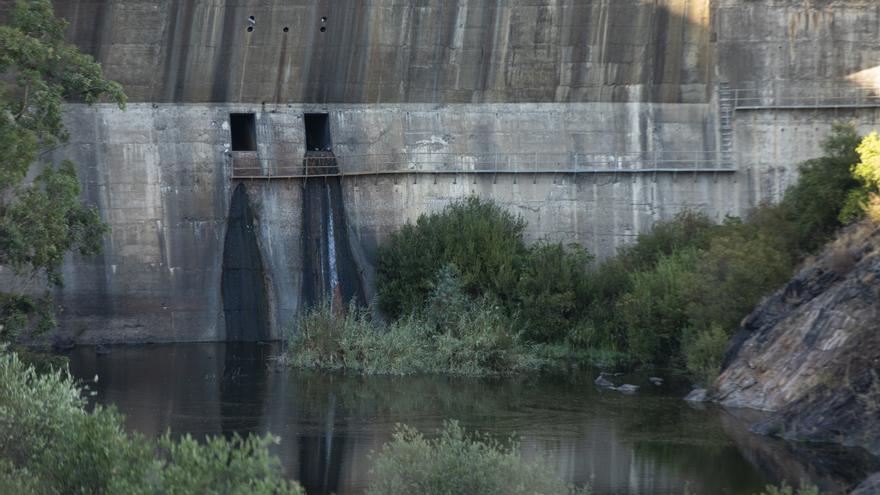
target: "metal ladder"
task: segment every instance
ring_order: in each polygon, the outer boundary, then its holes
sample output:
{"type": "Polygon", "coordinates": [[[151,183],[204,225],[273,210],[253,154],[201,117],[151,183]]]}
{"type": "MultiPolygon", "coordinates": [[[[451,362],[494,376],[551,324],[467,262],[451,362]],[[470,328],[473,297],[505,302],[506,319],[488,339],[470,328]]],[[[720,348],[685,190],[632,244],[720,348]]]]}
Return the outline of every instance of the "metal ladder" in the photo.
{"type": "Polygon", "coordinates": [[[735,99],[734,90],[731,90],[728,83],[719,83],[718,93],[719,109],[720,158],[722,167],[734,168],[734,148],[733,121],[735,109],[735,99]]]}

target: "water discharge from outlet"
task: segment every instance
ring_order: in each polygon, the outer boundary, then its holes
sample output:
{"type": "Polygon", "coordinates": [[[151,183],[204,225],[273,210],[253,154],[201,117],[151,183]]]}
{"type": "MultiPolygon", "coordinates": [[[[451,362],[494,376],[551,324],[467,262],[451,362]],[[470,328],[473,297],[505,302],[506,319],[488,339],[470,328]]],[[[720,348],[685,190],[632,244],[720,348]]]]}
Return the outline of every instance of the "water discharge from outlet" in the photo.
{"type": "Polygon", "coordinates": [[[360,273],[352,253],[344,207],[342,189],[339,177],[326,175],[338,170],[335,158],[331,151],[310,151],[306,153],[305,164],[306,175],[313,176],[305,179],[303,198],[303,251],[304,257],[303,306],[307,308],[329,304],[333,311],[341,313],[350,302],[360,305],[366,304],[360,273]]]}

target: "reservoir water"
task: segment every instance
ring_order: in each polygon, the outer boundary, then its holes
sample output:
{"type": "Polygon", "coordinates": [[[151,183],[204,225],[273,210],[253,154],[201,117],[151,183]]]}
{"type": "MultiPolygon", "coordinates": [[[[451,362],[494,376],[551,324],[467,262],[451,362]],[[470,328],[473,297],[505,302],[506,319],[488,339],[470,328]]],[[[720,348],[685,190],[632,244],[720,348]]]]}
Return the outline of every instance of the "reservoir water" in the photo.
{"type": "Polygon", "coordinates": [[[336,493],[342,495],[363,493],[370,479],[371,454],[389,440],[398,422],[430,432],[442,426],[444,420],[457,419],[464,426],[504,438],[516,434],[526,457],[548,457],[562,478],[578,484],[591,483],[594,494],[754,494],[768,482],[808,480],[832,491],[843,491],[877,466],[877,459],[847,449],[793,445],[755,435],[748,431],[749,413],[728,412],[714,407],[695,407],[681,400],[688,386],[670,379],[658,387],[639,374],[612,378],[642,386],[635,395],[596,390],[591,370],[565,377],[547,376],[477,379],[443,377],[368,377],[298,371],[279,367],[273,358],[281,352],[280,345],[238,344],[183,344],[112,348],[108,354],[96,353],[95,348],[78,348],[69,354],[71,373],[85,381],[99,375],[94,401],[115,405],[126,417],[127,428],[154,437],[169,429],[176,435],[271,433],[281,439],[274,448],[287,476],[299,480],[311,494],[336,493]]]}

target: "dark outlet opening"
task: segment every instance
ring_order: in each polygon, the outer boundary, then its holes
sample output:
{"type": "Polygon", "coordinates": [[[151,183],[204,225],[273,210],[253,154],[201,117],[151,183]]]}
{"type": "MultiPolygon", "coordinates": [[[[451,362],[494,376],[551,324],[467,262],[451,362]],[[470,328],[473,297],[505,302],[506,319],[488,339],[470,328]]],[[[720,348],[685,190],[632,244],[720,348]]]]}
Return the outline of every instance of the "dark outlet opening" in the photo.
{"type": "Polygon", "coordinates": [[[232,113],[230,116],[230,124],[232,151],[257,151],[255,114],[251,113],[232,113]]]}
{"type": "Polygon", "coordinates": [[[332,142],[330,132],[329,119],[329,115],[325,113],[306,113],[304,117],[306,136],[306,147],[307,151],[332,151],[332,142]]]}

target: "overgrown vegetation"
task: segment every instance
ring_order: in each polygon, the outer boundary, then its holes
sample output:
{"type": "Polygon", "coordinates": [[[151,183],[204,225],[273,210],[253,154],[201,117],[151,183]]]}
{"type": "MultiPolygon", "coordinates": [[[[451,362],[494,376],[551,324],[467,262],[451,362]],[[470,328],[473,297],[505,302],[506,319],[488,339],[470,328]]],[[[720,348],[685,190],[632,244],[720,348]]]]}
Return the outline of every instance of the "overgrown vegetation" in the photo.
{"type": "Polygon", "coordinates": [[[276,495],[305,493],[295,484],[282,478],[279,461],[268,454],[267,447],[275,440],[271,437],[232,438],[212,437],[201,443],[188,436],[175,441],[167,434],[154,442],[124,431],[122,417],[111,408],[97,407],[87,413],[81,391],[66,372],[38,373],[31,367],[22,363],[16,355],[0,349],[0,493],[55,494],[88,494],[111,493],[140,494],[240,493],[276,495]]]}
{"type": "Polygon", "coordinates": [[[326,306],[308,311],[301,319],[296,332],[290,339],[287,357],[289,364],[298,367],[331,370],[345,370],[374,374],[446,373],[473,376],[511,373],[537,369],[542,363],[509,328],[510,320],[489,301],[480,300],[450,312],[431,312],[432,317],[421,317],[413,314],[384,325],[372,322],[367,312],[351,307],[344,316],[332,311],[326,306]]]}
{"type": "Polygon", "coordinates": [[[719,225],[701,213],[683,211],[670,221],[661,222],[614,258],[594,267],[591,256],[580,247],[540,242],[529,247],[523,239],[524,221],[493,203],[473,197],[453,203],[440,212],[421,216],[415,224],[404,226],[379,250],[377,283],[382,307],[397,320],[386,326],[372,325],[364,314],[351,311],[341,324],[328,310],[309,313],[292,339],[291,358],[299,366],[353,369],[370,373],[446,372],[476,374],[535,369],[574,356],[595,362],[597,356],[611,357],[606,362],[687,369],[699,383],[710,384],[719,371],[729,336],[762,298],[788,281],[797,262],[829,240],[839,227],[870,212],[880,193],[880,136],[873,134],[861,142],[853,126],[838,124],[824,144],[824,156],[802,163],[799,178],[779,204],[758,206],[744,218],[727,218],[719,225]]]}
{"type": "MultiPolygon", "coordinates": [[[[591,268],[591,258],[582,248],[543,243],[527,247],[522,238],[523,223],[496,206],[472,197],[402,229],[383,249],[379,257],[379,284],[385,309],[406,311],[390,330],[373,338],[403,339],[415,335],[431,335],[446,324],[442,320],[470,314],[466,307],[490,297],[503,325],[492,326],[483,338],[492,339],[504,334],[521,349],[540,351],[532,355],[545,355],[550,348],[569,356],[590,348],[588,356],[626,354],[630,364],[687,367],[703,380],[709,380],[720,364],[720,356],[729,333],[762,296],[789,278],[796,256],[789,235],[794,229],[780,207],[763,206],[745,221],[731,218],[719,226],[703,215],[685,211],[672,221],[659,223],[651,234],[641,236],[636,244],[622,250],[618,257],[591,268]],[[397,261],[419,259],[418,277],[397,261]],[[505,277],[492,278],[483,274],[503,265],[505,277]],[[422,246],[440,246],[451,245],[420,257],[422,246]],[[442,239],[446,232],[454,232],[455,243],[442,239]],[[461,256],[467,256],[466,272],[460,272],[461,256]],[[412,328],[426,324],[433,330],[427,332],[412,328]],[[486,244],[483,249],[460,247],[486,244]],[[435,280],[427,278],[433,268],[435,280]],[[496,246],[492,243],[511,244],[515,246],[496,246]]],[[[454,335],[467,335],[470,342],[485,332],[459,318],[460,328],[454,335]]],[[[302,333],[291,348],[300,361],[316,361],[299,350],[312,338],[302,333]]],[[[443,371],[443,364],[456,362],[445,357],[438,363],[423,367],[423,371],[443,371]]],[[[348,349],[344,352],[364,359],[368,355],[361,350],[348,349]]],[[[403,349],[424,349],[409,342],[403,349]]]]}
{"type": "MultiPolygon", "coordinates": [[[[64,40],[67,22],[55,18],[50,0],[18,0],[8,17],[8,23],[0,28],[0,151],[4,163],[0,170],[0,265],[11,268],[18,277],[27,278],[43,277],[51,285],[62,285],[60,269],[64,256],[69,252],[89,254],[97,251],[107,227],[100,219],[95,208],[85,205],[80,198],[81,188],[73,162],[52,163],[45,160],[46,154],[66,142],[68,138],[62,120],[62,107],[65,100],[92,103],[106,97],[124,108],[125,96],[119,84],[103,78],[100,66],[92,59],[64,40]]],[[[12,341],[19,332],[38,320],[45,329],[54,325],[48,297],[37,299],[7,290],[0,292],[0,340],[12,341]]]]}
{"type": "MultiPolygon", "coordinates": [[[[388,324],[373,321],[368,311],[351,305],[346,312],[335,311],[328,305],[306,311],[288,337],[287,363],[295,367],[316,369],[353,371],[368,374],[394,374],[441,373],[472,376],[507,374],[544,369],[559,369],[585,362],[601,365],[617,365],[623,360],[622,354],[614,351],[568,345],[570,323],[559,306],[550,306],[543,311],[511,310],[487,291],[470,296],[457,267],[445,264],[438,271],[434,280],[428,283],[428,294],[422,305],[388,324]],[[558,322],[560,330],[541,334],[531,329],[541,329],[534,322],[558,322]]],[[[555,283],[548,282],[554,270],[534,276],[548,281],[533,293],[536,298],[573,298],[570,279],[563,276],[564,266],[580,255],[571,255],[558,246],[539,245],[527,252],[530,257],[558,264],[559,276],[555,283]]],[[[532,283],[525,274],[522,282],[526,287],[532,283]]]]}
{"type": "Polygon", "coordinates": [[[530,340],[544,342],[563,339],[579,314],[578,295],[586,286],[588,269],[591,258],[581,246],[543,243],[528,247],[523,238],[525,222],[492,202],[470,197],[462,201],[452,203],[440,213],[420,216],[415,224],[403,226],[379,251],[377,284],[382,308],[393,317],[399,318],[422,310],[433,289],[438,273],[444,269],[454,270],[461,285],[460,292],[471,299],[490,296],[510,315],[516,314],[523,331],[530,340]]]}
{"type": "Polygon", "coordinates": [[[368,495],[407,495],[415,493],[429,495],[454,494],[513,495],[540,494],[544,495],[587,494],[589,489],[576,489],[560,480],[550,465],[541,459],[529,462],[522,458],[517,444],[513,441],[505,445],[485,435],[467,433],[455,422],[447,422],[436,438],[429,439],[416,430],[405,426],[398,427],[392,441],[384,445],[376,458],[372,474],[373,479],[367,491],[368,495]]]}
{"type": "Polygon", "coordinates": [[[880,135],[875,131],[865,138],[857,148],[860,160],[852,169],[852,174],[859,186],[849,191],[845,204],[840,214],[841,221],[847,223],[853,222],[867,216],[874,221],[880,221],[880,135]]]}

